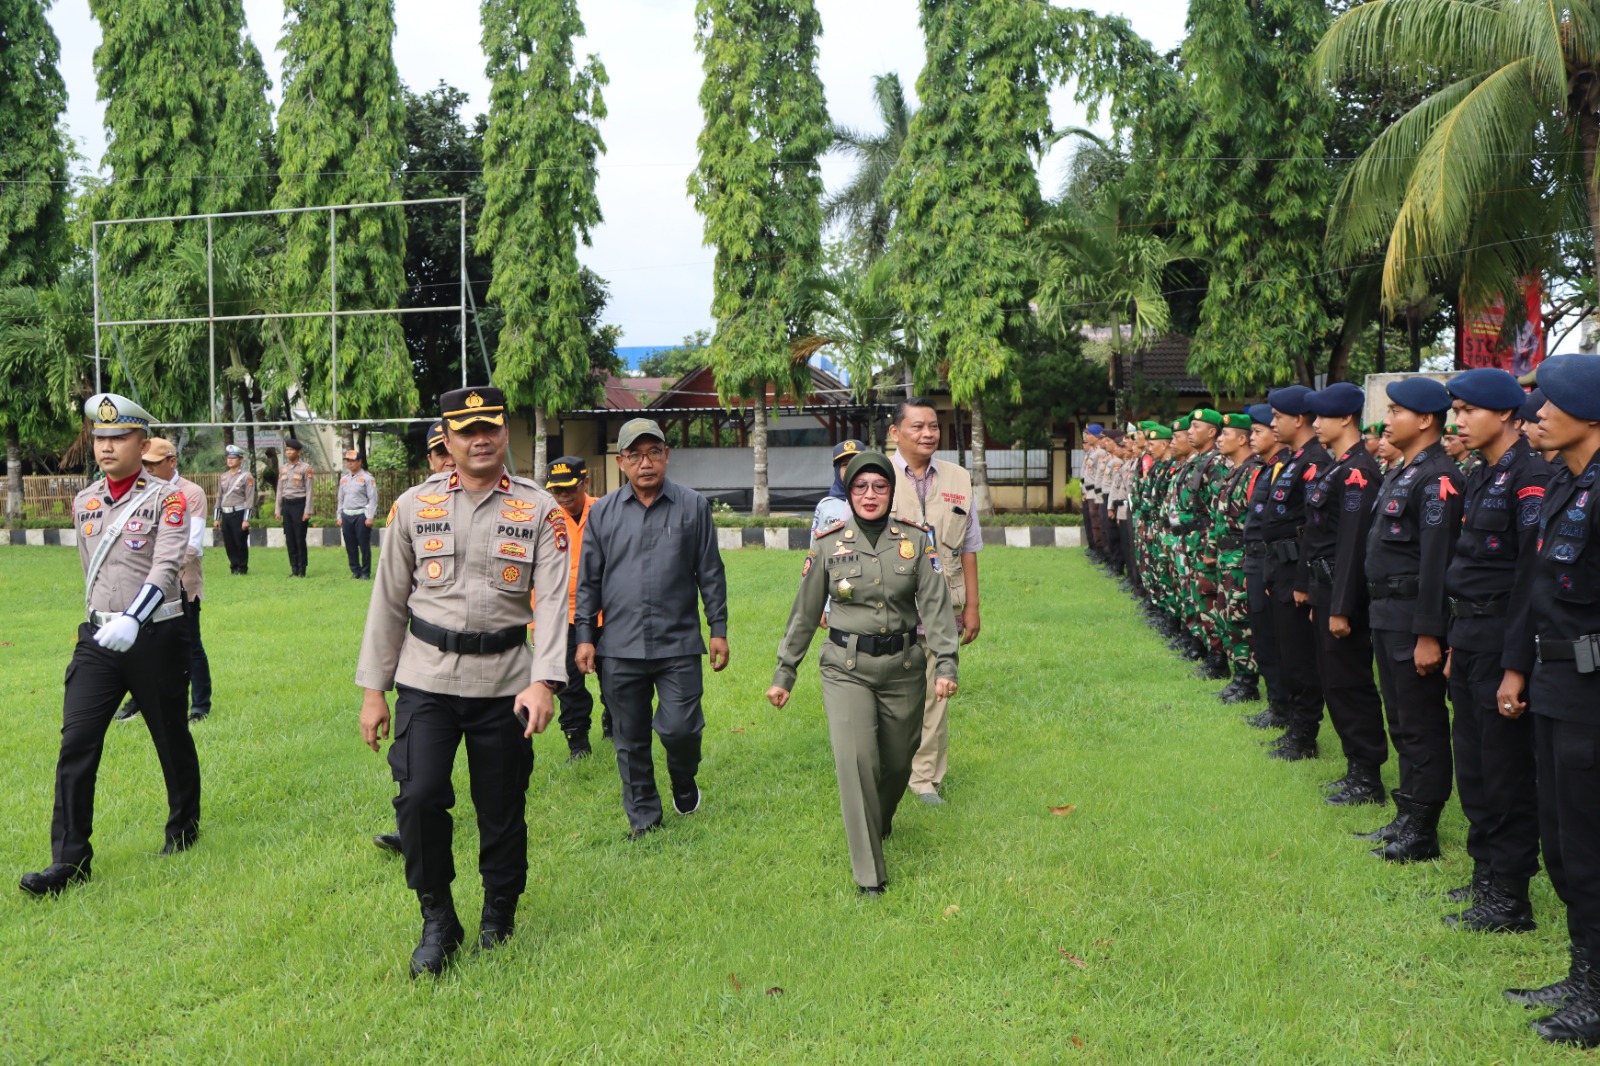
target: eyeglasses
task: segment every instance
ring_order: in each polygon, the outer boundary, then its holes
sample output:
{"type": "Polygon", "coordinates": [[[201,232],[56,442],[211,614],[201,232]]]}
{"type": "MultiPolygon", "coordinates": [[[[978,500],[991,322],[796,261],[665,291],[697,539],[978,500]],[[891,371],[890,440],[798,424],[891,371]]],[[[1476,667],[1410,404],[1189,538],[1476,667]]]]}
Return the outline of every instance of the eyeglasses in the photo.
{"type": "Polygon", "coordinates": [[[666,458],[666,450],[660,446],[644,451],[623,452],[622,457],[626,462],[637,463],[646,460],[657,464],[666,458]]]}
{"type": "Polygon", "coordinates": [[[851,485],[849,491],[852,496],[860,496],[873,495],[882,496],[889,495],[891,491],[890,485],[885,481],[877,482],[859,482],[851,485]]]}

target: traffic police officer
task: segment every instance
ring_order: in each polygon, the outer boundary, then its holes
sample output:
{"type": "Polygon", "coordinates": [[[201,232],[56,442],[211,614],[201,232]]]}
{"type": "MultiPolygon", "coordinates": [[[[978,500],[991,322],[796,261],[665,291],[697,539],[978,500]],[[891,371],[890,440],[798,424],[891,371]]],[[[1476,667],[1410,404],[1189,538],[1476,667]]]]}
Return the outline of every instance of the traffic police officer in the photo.
{"type": "Polygon", "coordinates": [[[56,777],[51,866],[21,878],[20,889],[35,896],[53,895],[90,877],[95,784],[107,730],[123,696],[131,693],[142,710],[164,774],[169,804],[163,856],[185,851],[199,837],[200,777],[196,751],[186,717],[190,648],[180,587],[180,571],[190,534],[184,494],[171,483],[141,473],[141,455],[152,416],[136,403],[116,394],[100,393],[86,400],[96,462],[104,475],[77,494],[72,507],[85,574],[85,621],[79,625],[76,646],[66,672],[61,741],[56,777]]]}
{"type": "Polygon", "coordinates": [[[1450,721],[1447,709],[1444,648],[1449,614],[1445,580],[1460,530],[1461,473],[1440,444],[1444,416],[1452,404],[1444,384],[1417,376],[1388,384],[1388,434],[1403,461],[1385,477],[1367,544],[1369,615],[1385,712],[1399,764],[1400,782],[1394,793],[1398,816],[1390,823],[1362,837],[1382,844],[1372,853],[1393,863],[1438,858],[1437,823],[1451,791],[1450,721]]]}
{"type": "Polygon", "coordinates": [[[912,759],[921,738],[925,691],[925,658],[933,659],[936,696],[944,701],[957,689],[958,631],[938,550],[912,515],[889,516],[896,474],[887,456],[868,450],[849,462],[844,479],[850,493],[852,517],[818,531],[803,564],[801,581],[778,653],[778,666],[767,698],[776,708],[785,706],[827,600],[832,597],[829,637],[820,658],[823,693],[853,874],[862,895],[879,895],[888,887],[881,840],[891,832],[893,815],[910,778],[912,759]],[[916,638],[919,619],[925,628],[925,640],[916,638]]]}
{"type": "Polygon", "coordinates": [[[1546,446],[1560,451],[1562,461],[1547,485],[1534,553],[1519,570],[1511,630],[1517,639],[1507,650],[1507,670],[1498,695],[1499,713],[1510,718],[1531,710],[1534,718],[1540,826],[1546,866],[1557,894],[1566,905],[1573,962],[1567,977],[1545,988],[1509,990],[1508,998],[1526,1005],[1560,1008],[1532,1025],[1543,1039],[1592,1047],[1600,1045],[1600,972],[1593,963],[1600,957],[1600,712],[1600,522],[1595,521],[1600,507],[1600,360],[1584,355],[1557,355],[1542,363],[1537,374],[1547,401],[1539,414],[1546,446]],[[1531,682],[1522,690],[1531,663],[1531,682]]]}
{"type": "Polygon", "coordinates": [[[213,518],[213,527],[221,532],[225,550],[229,559],[231,574],[247,574],[249,558],[249,528],[250,516],[256,504],[256,482],[254,477],[244,466],[246,451],[230,443],[225,450],[226,471],[219,477],[216,508],[213,518]]]}
{"type": "Polygon", "coordinates": [[[485,890],[478,946],[491,949],[513,934],[516,904],[525,887],[527,867],[526,791],[533,761],[530,737],[545,728],[553,714],[553,692],[563,687],[568,559],[558,539],[554,500],[533,482],[507,474],[504,465],[508,441],[503,394],[497,388],[482,386],[445,393],[440,400],[456,471],[438,474],[402,495],[380,557],[355,679],[365,691],[361,717],[362,738],[375,751],[390,731],[386,689],[397,688],[395,730],[388,760],[399,787],[396,805],[408,886],[419,896],[423,920],[422,938],[410,961],[412,975],[441,972],[465,936],[452,900],[452,767],[464,738],[480,836],[479,867],[485,890]],[[537,641],[531,651],[526,638],[529,621],[536,623],[537,641]],[[530,604],[530,585],[537,594],[537,609],[530,604]]]}

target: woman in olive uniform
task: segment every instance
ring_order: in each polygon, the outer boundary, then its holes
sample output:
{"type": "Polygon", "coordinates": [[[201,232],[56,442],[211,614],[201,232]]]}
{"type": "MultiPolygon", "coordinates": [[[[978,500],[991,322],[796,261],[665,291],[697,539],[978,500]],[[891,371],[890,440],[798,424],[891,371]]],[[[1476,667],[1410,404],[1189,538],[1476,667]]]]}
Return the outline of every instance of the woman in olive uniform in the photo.
{"type": "Polygon", "coordinates": [[[804,562],[800,586],[778,654],[778,667],[767,699],[780,709],[788,702],[798,666],[808,650],[829,596],[832,600],[829,635],[820,657],[823,698],[840,791],[841,807],[854,877],[862,894],[879,895],[888,887],[881,840],[889,834],[895,809],[909,782],[912,759],[920,742],[926,686],[926,655],[937,657],[936,692],[941,699],[956,694],[958,633],[936,550],[923,528],[889,513],[895,484],[894,468],[882,453],[862,452],[851,461],[844,475],[852,516],[818,530],[804,562]],[[918,640],[919,621],[926,627],[925,638],[918,640]]]}

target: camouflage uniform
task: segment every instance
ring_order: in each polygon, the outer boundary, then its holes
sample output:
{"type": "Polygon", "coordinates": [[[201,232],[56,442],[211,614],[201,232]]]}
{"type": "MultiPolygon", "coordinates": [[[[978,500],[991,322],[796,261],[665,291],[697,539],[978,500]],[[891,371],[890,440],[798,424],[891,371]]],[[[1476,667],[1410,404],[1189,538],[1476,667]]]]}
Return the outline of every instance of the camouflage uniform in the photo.
{"type": "Polygon", "coordinates": [[[1212,501],[1211,524],[1206,533],[1207,554],[1214,558],[1218,589],[1214,607],[1213,624],[1236,676],[1247,676],[1251,684],[1258,671],[1250,650],[1248,613],[1243,564],[1243,528],[1253,485],[1265,466],[1258,457],[1251,455],[1243,462],[1230,467],[1224,458],[1221,465],[1224,471],[1212,501]]]}

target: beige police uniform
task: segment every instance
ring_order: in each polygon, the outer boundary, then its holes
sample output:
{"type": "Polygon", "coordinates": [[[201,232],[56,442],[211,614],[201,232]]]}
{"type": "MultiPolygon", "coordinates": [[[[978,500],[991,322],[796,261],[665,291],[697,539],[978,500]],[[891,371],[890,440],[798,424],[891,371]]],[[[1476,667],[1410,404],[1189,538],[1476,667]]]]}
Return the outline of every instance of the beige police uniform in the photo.
{"type": "Polygon", "coordinates": [[[230,573],[247,573],[249,552],[248,533],[243,527],[248,522],[257,503],[257,482],[242,462],[238,469],[225,471],[219,478],[217,498],[213,521],[221,526],[223,543],[230,562],[230,573]]]}

